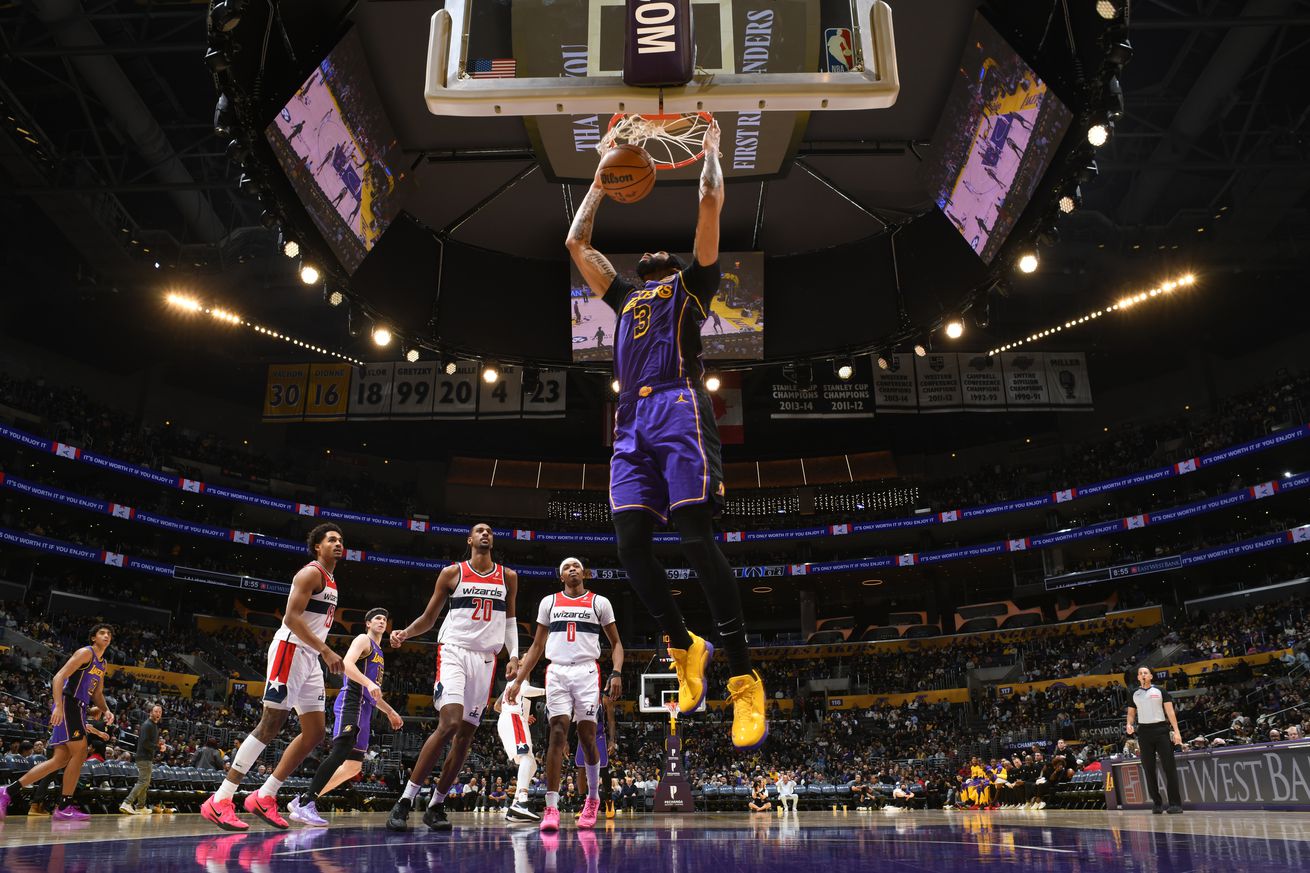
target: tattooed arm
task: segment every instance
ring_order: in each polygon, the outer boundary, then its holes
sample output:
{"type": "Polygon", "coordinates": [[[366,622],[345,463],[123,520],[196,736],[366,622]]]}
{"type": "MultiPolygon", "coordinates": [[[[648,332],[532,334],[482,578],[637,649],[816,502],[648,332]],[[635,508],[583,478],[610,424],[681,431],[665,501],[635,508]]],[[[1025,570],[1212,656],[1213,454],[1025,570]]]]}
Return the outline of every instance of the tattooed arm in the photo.
{"type": "Polygon", "coordinates": [[[719,217],[724,201],[724,182],[720,159],[720,129],[716,120],[710,126],[705,135],[704,144],[705,152],[699,187],[700,197],[694,247],[694,253],[697,264],[707,266],[717,263],[719,254],[719,240],[720,234],[719,217]]]}
{"type": "Polygon", "coordinates": [[[592,232],[597,209],[605,195],[598,178],[592,185],[577,211],[566,239],[566,246],[581,274],[597,297],[603,297],[616,276],[616,271],[608,259],[591,245],[592,232]]]}

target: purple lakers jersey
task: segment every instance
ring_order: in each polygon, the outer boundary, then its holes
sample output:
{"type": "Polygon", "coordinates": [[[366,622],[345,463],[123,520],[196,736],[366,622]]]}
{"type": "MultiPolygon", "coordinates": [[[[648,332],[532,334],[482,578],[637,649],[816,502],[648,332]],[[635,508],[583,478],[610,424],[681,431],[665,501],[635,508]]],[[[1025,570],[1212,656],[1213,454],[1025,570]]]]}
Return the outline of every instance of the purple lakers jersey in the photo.
{"type": "Polygon", "coordinates": [[[697,264],[660,281],[651,281],[638,288],[617,277],[604,295],[604,301],[618,313],[615,342],[615,375],[625,393],[689,379],[699,385],[704,372],[701,356],[700,328],[707,316],[719,281],[718,262],[705,268],[697,264]]]}
{"type": "MultiPolygon", "coordinates": [[[[334,705],[335,711],[339,714],[345,706],[355,705],[367,707],[375,706],[372,697],[346,675],[334,705]]],[[[361,671],[368,680],[380,686],[384,670],[384,654],[379,645],[370,638],[370,652],[364,657],[361,671]]]]}
{"type": "Polygon", "coordinates": [[[90,704],[94,695],[102,685],[106,672],[106,663],[104,659],[97,657],[93,647],[87,646],[91,656],[90,661],[74,672],[66,681],[63,692],[66,697],[71,697],[85,704],[90,704]]]}

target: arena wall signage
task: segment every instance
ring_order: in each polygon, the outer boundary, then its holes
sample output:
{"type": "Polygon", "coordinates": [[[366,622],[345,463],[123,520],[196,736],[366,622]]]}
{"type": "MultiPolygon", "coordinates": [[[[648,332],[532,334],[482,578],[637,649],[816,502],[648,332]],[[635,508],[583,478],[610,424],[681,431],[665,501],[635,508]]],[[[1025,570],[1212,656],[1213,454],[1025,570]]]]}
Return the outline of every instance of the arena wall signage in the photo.
{"type": "Polygon", "coordinates": [[[885,355],[887,369],[875,369],[872,374],[872,409],[882,414],[977,412],[1092,411],[1093,401],[1084,352],[1041,353],[1025,352],[994,355],[975,353],[934,353],[921,357],[906,353],[885,355]]]}
{"type": "MultiPolygon", "coordinates": [[[[1310,812],[1310,742],[1274,743],[1186,752],[1177,755],[1179,782],[1184,805],[1190,809],[1296,810],[1310,812]]],[[[1132,760],[1112,762],[1113,785],[1106,795],[1112,808],[1145,809],[1151,804],[1140,761],[1132,760]]]]}

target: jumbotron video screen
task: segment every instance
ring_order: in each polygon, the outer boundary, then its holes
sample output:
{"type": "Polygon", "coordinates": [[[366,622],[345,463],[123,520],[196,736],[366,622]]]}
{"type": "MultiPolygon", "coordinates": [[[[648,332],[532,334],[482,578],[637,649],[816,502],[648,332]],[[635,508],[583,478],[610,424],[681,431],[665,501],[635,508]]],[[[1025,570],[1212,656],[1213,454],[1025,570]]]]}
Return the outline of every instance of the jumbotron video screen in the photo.
{"type": "Polygon", "coordinates": [[[398,213],[403,172],[391,158],[399,143],[383,110],[358,34],[352,30],[339,42],[329,55],[319,64],[265,130],[265,136],[314,223],[347,271],[353,274],[398,213]]]}
{"type": "MultiPolygon", "coordinates": [[[[732,360],[761,360],[764,354],[763,257],[759,252],[731,253],[720,253],[720,285],[700,330],[704,356],[709,359],[732,360]]],[[[575,265],[571,265],[569,316],[573,362],[584,362],[613,360],[617,316],[601,298],[593,294],[575,265]]],[[[635,285],[643,284],[634,271],[642,253],[628,253],[608,257],[619,274],[635,285]]],[[[690,263],[691,255],[679,254],[684,263],[690,263]]]]}
{"type": "Polygon", "coordinates": [[[933,156],[926,168],[928,187],[940,208],[983,262],[990,263],[1004,243],[1031,198],[1070,125],[1073,114],[982,16],[976,16],[967,38],[959,69],[933,139],[933,156]]]}

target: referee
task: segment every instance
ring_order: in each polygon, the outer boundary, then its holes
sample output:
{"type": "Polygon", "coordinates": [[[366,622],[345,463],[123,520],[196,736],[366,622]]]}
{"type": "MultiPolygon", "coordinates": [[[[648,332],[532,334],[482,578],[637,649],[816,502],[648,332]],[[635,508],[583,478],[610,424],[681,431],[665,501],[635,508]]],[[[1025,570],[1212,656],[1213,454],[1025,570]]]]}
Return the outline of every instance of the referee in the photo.
{"type": "Polygon", "coordinates": [[[1152,686],[1153,671],[1147,666],[1140,666],[1137,672],[1139,687],[1133,694],[1132,703],[1128,706],[1126,733],[1131,736],[1138,729],[1140,755],[1148,790],[1153,801],[1153,814],[1164,812],[1156,770],[1157,754],[1164,767],[1169,801],[1168,814],[1179,814],[1183,812],[1173,746],[1181,744],[1181,733],[1179,729],[1174,705],[1168,691],[1152,686]]]}

